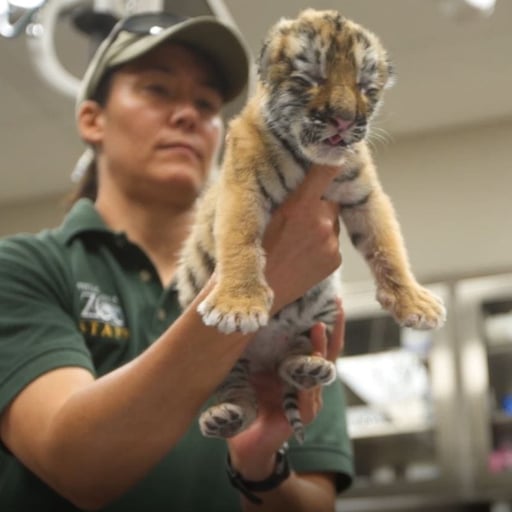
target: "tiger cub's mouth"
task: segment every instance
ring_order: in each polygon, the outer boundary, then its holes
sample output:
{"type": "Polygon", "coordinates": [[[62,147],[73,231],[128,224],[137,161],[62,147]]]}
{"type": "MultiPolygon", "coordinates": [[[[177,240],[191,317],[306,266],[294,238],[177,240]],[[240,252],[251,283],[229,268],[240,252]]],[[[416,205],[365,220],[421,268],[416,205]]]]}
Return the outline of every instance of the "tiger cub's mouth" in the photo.
{"type": "Polygon", "coordinates": [[[335,134],[328,137],[322,140],[323,143],[329,145],[329,146],[346,147],[349,145],[345,140],[342,134],[338,133],[335,133],[335,134]]]}

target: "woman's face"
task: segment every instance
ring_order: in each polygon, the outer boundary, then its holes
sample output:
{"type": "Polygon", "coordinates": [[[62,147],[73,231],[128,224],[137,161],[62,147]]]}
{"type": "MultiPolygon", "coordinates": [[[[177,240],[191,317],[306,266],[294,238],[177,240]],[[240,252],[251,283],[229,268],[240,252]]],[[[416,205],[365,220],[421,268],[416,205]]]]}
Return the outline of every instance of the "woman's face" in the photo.
{"type": "Polygon", "coordinates": [[[223,101],[213,68],[203,57],[187,47],[175,44],[163,44],[141,58],[123,66],[113,75],[109,94],[105,107],[101,109],[98,118],[100,129],[96,144],[99,149],[100,190],[108,183],[123,191],[140,199],[156,200],[161,196],[164,200],[187,206],[196,199],[208,176],[219,148],[222,131],[221,109],[223,101]]]}

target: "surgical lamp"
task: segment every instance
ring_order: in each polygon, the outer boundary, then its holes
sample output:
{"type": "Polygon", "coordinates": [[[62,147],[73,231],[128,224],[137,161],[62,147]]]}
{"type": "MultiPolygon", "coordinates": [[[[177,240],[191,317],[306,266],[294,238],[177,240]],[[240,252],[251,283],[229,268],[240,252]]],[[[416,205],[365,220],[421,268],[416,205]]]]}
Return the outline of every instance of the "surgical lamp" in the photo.
{"type": "MultiPolygon", "coordinates": [[[[55,46],[55,33],[59,19],[65,15],[72,20],[76,29],[86,34],[91,42],[92,52],[107,34],[109,29],[118,18],[144,11],[160,11],[164,9],[164,0],[0,0],[0,37],[13,38],[25,33],[30,58],[34,67],[42,79],[53,88],[65,95],[74,98],[78,90],[80,80],[63,66],[58,57],[55,46]]],[[[211,13],[224,22],[237,27],[223,0],[205,0],[211,13]]]]}

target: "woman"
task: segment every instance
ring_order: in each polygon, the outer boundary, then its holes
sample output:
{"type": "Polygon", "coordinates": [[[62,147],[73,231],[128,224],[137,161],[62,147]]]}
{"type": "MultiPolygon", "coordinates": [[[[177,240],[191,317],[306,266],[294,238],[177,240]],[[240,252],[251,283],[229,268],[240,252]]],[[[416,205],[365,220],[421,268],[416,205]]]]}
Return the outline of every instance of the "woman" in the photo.
{"type": "MultiPolygon", "coordinates": [[[[333,510],[336,493],[350,482],[351,464],[339,385],[301,393],[301,410],[306,422],[316,418],[304,446],[290,446],[291,472],[286,471],[286,458],[279,450],[292,433],[275,398],[279,385],[269,376],[259,378],[260,416],[251,428],[228,441],[202,439],[197,428],[197,414],[243,351],[251,336],[237,334],[225,335],[203,324],[195,309],[209,286],[185,312],[178,309],[173,282],[178,253],[193,217],[193,206],[214,165],[222,137],[221,107],[240,93],[247,79],[247,60],[243,45],[235,33],[212,18],[178,19],[161,13],[134,16],[119,23],[97,52],[86,73],[77,103],[77,124],[82,139],[94,150],[94,158],[77,196],[92,196],[78,200],[60,227],[34,236],[19,235],[0,242],[0,435],[6,450],[0,454],[0,502],[8,510],[209,510],[333,510]],[[228,452],[230,481],[225,473],[228,452]]],[[[336,169],[309,173],[304,184],[276,214],[266,232],[267,277],[274,290],[276,311],[332,272],[340,264],[335,209],[319,199],[336,169]]],[[[342,342],[342,313],[328,353],[323,325],[314,326],[311,339],[318,351],[334,360],[342,342]]]]}

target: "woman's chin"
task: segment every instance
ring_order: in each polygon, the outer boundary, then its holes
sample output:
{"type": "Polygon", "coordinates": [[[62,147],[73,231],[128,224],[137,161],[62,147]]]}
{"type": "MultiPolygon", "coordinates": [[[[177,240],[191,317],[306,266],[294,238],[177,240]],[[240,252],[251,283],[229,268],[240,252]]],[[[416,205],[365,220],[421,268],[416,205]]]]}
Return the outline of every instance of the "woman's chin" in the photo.
{"type": "Polygon", "coordinates": [[[172,175],[159,176],[154,182],[156,190],[154,190],[155,198],[162,197],[166,202],[171,201],[176,204],[192,206],[200,194],[204,186],[204,180],[196,174],[184,172],[173,172],[172,175]]]}

